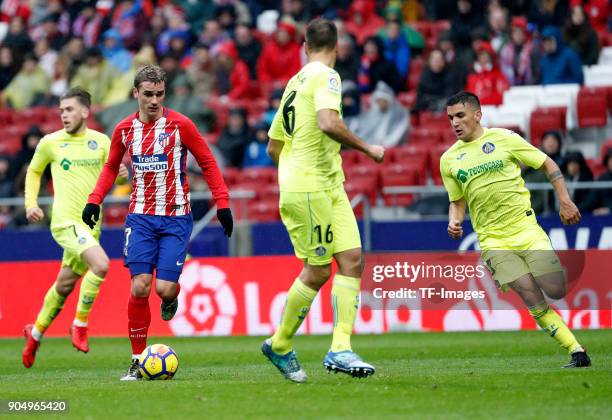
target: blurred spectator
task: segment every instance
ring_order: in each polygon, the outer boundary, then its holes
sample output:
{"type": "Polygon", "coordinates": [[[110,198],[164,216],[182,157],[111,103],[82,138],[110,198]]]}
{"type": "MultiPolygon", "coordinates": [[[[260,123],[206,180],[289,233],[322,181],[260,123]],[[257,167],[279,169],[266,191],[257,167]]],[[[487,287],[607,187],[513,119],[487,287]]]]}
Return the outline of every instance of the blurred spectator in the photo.
{"type": "Polygon", "coordinates": [[[409,116],[408,112],[397,100],[393,91],[389,86],[382,81],[379,81],[371,97],[371,105],[369,110],[362,113],[359,117],[359,123],[356,129],[356,133],[366,141],[371,144],[378,144],[387,148],[396,146],[402,142],[409,129],[409,116]]]}
{"type": "Polygon", "coordinates": [[[397,93],[403,88],[402,80],[394,63],[386,59],[383,54],[384,48],[382,40],[377,37],[371,37],[365,42],[363,55],[361,57],[358,75],[358,84],[362,92],[369,93],[373,91],[379,81],[383,81],[397,93]]]}
{"type": "Polygon", "coordinates": [[[71,87],[79,86],[91,93],[92,105],[97,105],[102,104],[103,100],[110,90],[114,79],[118,77],[119,73],[109,62],[105,60],[99,48],[92,47],[87,50],[85,62],[79,66],[75,75],[70,82],[71,87]]]}
{"type": "Polygon", "coordinates": [[[410,67],[411,51],[408,43],[401,33],[401,22],[397,19],[388,19],[386,25],[382,33],[381,39],[383,40],[385,58],[393,62],[399,74],[402,81],[405,81],[410,67]]]}
{"type": "Polygon", "coordinates": [[[126,72],[131,67],[132,61],[132,56],[123,46],[123,42],[120,33],[116,29],[112,28],[104,33],[102,37],[103,42],[102,49],[102,53],[105,59],[118,70],[122,73],[126,72]]]}
{"type": "MultiPolygon", "coordinates": [[[[119,104],[129,100],[131,96],[133,85],[133,81],[137,70],[141,67],[147,64],[155,64],[156,60],[154,48],[150,45],[144,45],[141,49],[133,58],[131,66],[126,72],[121,74],[113,80],[111,87],[103,101],[103,106],[110,106],[119,104]]],[[[114,128],[115,124],[106,124],[105,122],[104,126],[114,128]]],[[[119,121],[112,119],[113,123],[119,121]]]]}
{"type": "Polygon", "coordinates": [[[189,117],[194,123],[200,133],[206,133],[210,131],[214,125],[215,119],[214,115],[210,109],[203,105],[202,100],[192,94],[192,87],[186,75],[182,74],[175,78],[173,83],[172,90],[168,92],[168,98],[166,102],[166,106],[189,117]]]}
{"type": "Polygon", "coordinates": [[[72,25],[72,36],[82,38],[85,46],[90,47],[96,46],[102,30],[104,19],[104,17],[96,11],[95,6],[90,2],[79,14],[72,25]]]}
{"type": "Polygon", "coordinates": [[[570,15],[566,22],[564,30],[564,39],[567,45],[577,52],[583,65],[592,65],[597,63],[599,54],[599,39],[597,34],[593,28],[581,5],[576,5],[571,7],[570,15]]]}
{"type": "MultiPolygon", "coordinates": [[[[44,134],[38,126],[32,126],[22,137],[22,147],[13,160],[11,168],[11,176],[14,180],[13,189],[13,196],[22,196],[23,194],[25,183],[25,177],[28,166],[33,156],[37,146],[44,134]]],[[[50,180],[48,167],[44,174],[45,181],[50,180]]],[[[47,185],[44,181],[42,185],[47,185]]]]}
{"type": "Polygon", "coordinates": [[[10,157],[8,156],[0,156],[0,198],[12,197],[13,185],[13,179],[11,178],[10,157]]]}
{"type": "Polygon", "coordinates": [[[143,42],[157,46],[159,49],[160,45],[158,44],[162,35],[167,27],[167,22],[165,17],[163,13],[158,9],[153,15],[149,21],[149,29],[144,36],[143,42]]]}
{"type": "Polygon", "coordinates": [[[18,72],[16,64],[13,59],[13,53],[11,49],[7,46],[4,45],[0,47],[0,91],[4,90],[5,88],[10,82],[17,73],[18,72]]]}
{"type": "Polygon", "coordinates": [[[69,66],[69,74],[71,79],[75,75],[79,67],[83,64],[85,60],[86,52],[85,44],[83,38],[77,37],[73,37],[64,47],[61,52],[60,55],[65,57],[69,66]]]}
{"type": "Polygon", "coordinates": [[[47,101],[47,105],[54,106],[59,102],[55,100],[67,91],[69,82],[69,67],[67,59],[61,55],[54,63],[53,73],[49,90],[49,96],[47,101]]]}
{"type": "Polygon", "coordinates": [[[267,133],[270,126],[264,121],[259,121],[254,127],[254,131],[253,138],[247,146],[246,148],[242,166],[243,168],[254,167],[274,167],[275,165],[267,152],[268,137],[267,133]]]}
{"type": "Polygon", "coordinates": [[[13,58],[17,65],[21,67],[23,56],[34,48],[34,44],[27,32],[23,18],[20,16],[13,16],[10,21],[8,31],[3,41],[3,44],[11,49],[13,53],[13,58]]]}
{"type": "Polygon", "coordinates": [[[172,2],[176,4],[184,11],[186,20],[190,24],[193,31],[197,33],[202,30],[204,22],[213,18],[214,8],[214,0],[175,0],[172,2]]]}
{"type": "Polygon", "coordinates": [[[361,110],[361,94],[356,83],[350,80],[346,81],[342,81],[342,116],[345,123],[351,131],[356,131],[359,121],[359,117],[361,110]]]}
{"type": "Polygon", "coordinates": [[[385,22],[381,17],[376,14],[376,3],[372,0],[354,0],[348,10],[348,18],[346,22],[346,30],[355,37],[358,45],[363,45],[367,39],[375,35],[380,28],[384,26],[385,22]]]}
{"type": "Polygon", "coordinates": [[[68,39],[60,31],[58,26],[59,14],[49,13],[43,20],[40,25],[34,28],[31,32],[32,37],[35,42],[43,38],[47,39],[51,48],[55,50],[61,49],[68,39]]]}
{"type": "Polygon", "coordinates": [[[472,54],[459,54],[454,45],[450,31],[447,31],[440,34],[437,43],[437,47],[443,53],[448,72],[452,75],[452,91],[457,92],[463,90],[466,84],[469,70],[472,66],[472,60],[467,58],[472,54]]]}
{"type": "Polygon", "coordinates": [[[193,49],[191,62],[186,71],[187,76],[193,88],[194,95],[202,99],[207,98],[213,93],[215,84],[215,73],[213,60],[210,55],[209,45],[202,43],[198,43],[193,49]]]}
{"type": "Polygon", "coordinates": [[[508,21],[508,10],[498,7],[491,10],[488,17],[488,23],[490,34],[490,42],[497,55],[509,40],[508,21]]]}
{"type": "Polygon", "coordinates": [[[471,35],[473,31],[481,30],[485,29],[485,23],[486,21],[482,12],[475,4],[475,0],[459,0],[456,2],[457,8],[457,12],[451,20],[451,36],[454,44],[459,53],[462,53],[462,50],[469,50],[471,47],[471,35]]]}
{"type": "Polygon", "coordinates": [[[224,31],[222,29],[219,23],[215,20],[209,20],[204,23],[204,27],[200,36],[199,41],[210,46],[211,52],[214,56],[216,53],[218,48],[223,44],[230,40],[229,35],[224,31]]]}
{"type": "Polygon", "coordinates": [[[40,67],[44,70],[48,77],[52,78],[54,74],[55,67],[55,63],[59,55],[56,50],[50,48],[48,40],[46,38],[42,38],[37,41],[35,45],[34,52],[38,60],[40,67]]]}
{"type": "MultiPolygon", "coordinates": [[[[598,32],[608,32],[608,23],[610,16],[610,4],[609,0],[587,0],[582,2],[584,5],[585,10],[594,29],[598,32]]],[[[580,0],[572,0],[570,4],[573,6],[576,4],[580,4],[580,0]]]]}
{"type": "Polygon", "coordinates": [[[174,80],[182,74],[184,74],[184,72],[177,57],[169,53],[160,57],[159,64],[166,74],[166,89],[168,92],[172,90],[173,86],[174,80]]]}
{"type": "Polygon", "coordinates": [[[349,35],[344,35],[339,37],[337,47],[337,55],[334,68],[339,73],[340,77],[343,82],[349,80],[356,81],[359,67],[359,56],[356,51],[353,40],[349,35]]]}
{"type": "Polygon", "coordinates": [[[500,55],[500,66],[502,71],[512,86],[523,85],[530,85],[535,84],[537,78],[539,62],[535,51],[533,47],[533,43],[529,37],[527,30],[527,23],[525,19],[521,17],[513,18],[511,33],[511,42],[508,42],[502,49],[500,55]]]}
{"type": "MultiPolygon", "coordinates": [[[[167,17],[167,27],[163,29],[156,41],[156,50],[159,56],[169,53],[172,40],[177,38],[183,40],[185,48],[191,41],[191,36],[189,24],[185,21],[183,12],[174,7],[171,7],[164,9],[167,17]]],[[[159,29],[159,21],[157,25],[159,29]]]]}
{"type": "Polygon", "coordinates": [[[10,225],[13,220],[13,213],[10,206],[0,206],[0,229],[2,229],[9,225],[10,225]]]}
{"type": "Polygon", "coordinates": [[[226,96],[231,99],[244,99],[250,97],[251,89],[249,70],[246,64],[240,59],[235,45],[231,40],[219,47],[217,58],[217,70],[215,80],[215,84],[218,94],[226,96]]]}
{"type": "Polygon", "coordinates": [[[415,109],[420,111],[427,110],[435,112],[444,112],[446,108],[446,98],[455,92],[452,79],[453,75],[449,73],[442,51],[438,49],[434,49],[429,54],[427,66],[423,71],[417,90],[415,109]]]}
{"type": "Polygon", "coordinates": [[[301,64],[300,45],[296,40],[296,30],[293,24],[286,22],[280,22],[272,40],[266,43],[257,63],[257,69],[258,81],[262,83],[274,83],[284,84],[301,69],[301,64]]]}
{"type": "Polygon", "coordinates": [[[14,109],[20,110],[35,105],[37,100],[47,93],[50,83],[48,77],[38,64],[37,59],[31,54],[27,54],[24,58],[23,64],[21,69],[5,89],[2,95],[2,102],[14,109]]]}
{"type": "Polygon", "coordinates": [[[481,104],[486,105],[500,105],[503,101],[503,92],[509,88],[509,84],[496,62],[496,57],[491,45],[486,43],[479,46],[477,52],[477,59],[474,65],[474,72],[468,76],[466,90],[473,93],[479,97],[481,104]]]}
{"type": "Polygon", "coordinates": [[[128,50],[136,50],[140,49],[142,41],[142,36],[145,32],[147,28],[147,20],[143,12],[141,1],[125,0],[119,0],[118,4],[113,13],[111,26],[119,31],[125,46],[128,50]]]}
{"type": "MultiPolygon", "coordinates": [[[[282,16],[289,16],[291,20],[297,23],[300,23],[300,27],[304,25],[310,21],[311,17],[308,9],[305,5],[305,0],[282,0],[281,5],[282,16]]],[[[313,3],[309,1],[308,3],[313,3]]]]}
{"type": "MultiPolygon", "coordinates": [[[[577,203],[580,210],[585,211],[593,211],[594,214],[610,214],[612,211],[612,189],[608,188],[609,189],[591,189],[584,202],[580,203],[577,203]]],[[[603,164],[606,169],[605,173],[598,177],[597,181],[603,181],[612,182],[612,149],[608,149],[607,153],[603,156],[603,164]]]]}
{"type": "Polygon", "coordinates": [[[246,111],[242,108],[231,108],[229,113],[227,125],[222,132],[218,140],[216,145],[222,155],[227,166],[237,167],[241,167],[246,147],[250,139],[249,130],[246,117],[246,111]]]}
{"type": "Polygon", "coordinates": [[[542,32],[542,42],[543,52],[540,58],[540,72],[541,78],[540,83],[544,85],[552,84],[573,83],[582,84],[584,79],[581,60],[575,51],[564,45],[560,30],[552,26],[548,26],[542,32]]]}
{"type": "MultiPolygon", "coordinates": [[[[92,0],[65,0],[62,4],[58,4],[59,7],[57,11],[56,11],[59,15],[58,23],[59,29],[66,38],[72,35],[72,28],[74,23],[83,12],[83,10],[89,7],[94,7],[96,1],[92,0]]],[[[41,21],[48,15],[50,11],[47,4],[47,0],[38,0],[39,6],[40,7],[38,12],[36,12],[37,16],[37,22],[41,21]]],[[[31,17],[30,21],[30,25],[34,26],[38,23],[33,22],[31,17]]]]}
{"type": "Polygon", "coordinates": [[[593,181],[593,175],[581,152],[579,151],[571,151],[566,153],[564,160],[560,168],[568,185],[568,191],[572,199],[577,206],[581,206],[589,194],[589,189],[576,189],[572,187],[572,184],[576,182],[584,182],[593,181]]]}
{"type": "MultiPolygon", "coordinates": [[[[563,162],[563,158],[561,153],[562,143],[562,137],[560,132],[555,130],[551,130],[544,133],[542,137],[541,150],[556,163],[560,166],[563,162]]],[[[550,212],[555,209],[555,198],[554,191],[530,190],[532,207],[536,213],[550,212]]],[[[524,182],[535,183],[548,183],[548,178],[542,170],[526,167],[523,173],[524,182]]]]}
{"type": "Polygon", "coordinates": [[[236,10],[233,4],[229,3],[225,4],[218,4],[215,8],[215,20],[219,22],[221,28],[231,36],[234,32],[235,27],[237,18],[236,10]]]}
{"type": "Polygon", "coordinates": [[[256,68],[258,59],[261,53],[262,49],[261,43],[253,35],[252,28],[247,23],[240,23],[236,25],[234,33],[236,45],[240,59],[246,63],[249,69],[251,78],[253,80],[257,79],[257,73],[256,68]]]}
{"type": "MultiPolygon", "coordinates": [[[[390,2],[385,9],[384,15],[387,22],[395,20],[400,21],[400,32],[410,47],[411,51],[415,55],[421,52],[425,47],[425,40],[422,34],[421,34],[410,26],[404,23],[405,18],[401,8],[396,3],[390,2]]],[[[382,27],[377,33],[378,36],[384,37],[385,27],[382,27]]],[[[408,2],[404,2],[405,5],[408,2]]]]}
{"type": "Polygon", "coordinates": [[[563,162],[562,149],[562,136],[560,132],[556,130],[550,130],[545,132],[542,136],[541,147],[542,151],[548,155],[555,163],[560,166],[563,162]]]}
{"type": "Polygon", "coordinates": [[[564,25],[568,12],[568,0],[532,0],[530,8],[527,16],[528,22],[536,26],[537,30],[542,31],[545,27],[550,26],[562,27],[564,25]]]}
{"type": "Polygon", "coordinates": [[[272,93],[269,100],[269,105],[262,118],[267,124],[271,126],[274,117],[280,105],[284,90],[283,88],[276,88],[272,93]]]}

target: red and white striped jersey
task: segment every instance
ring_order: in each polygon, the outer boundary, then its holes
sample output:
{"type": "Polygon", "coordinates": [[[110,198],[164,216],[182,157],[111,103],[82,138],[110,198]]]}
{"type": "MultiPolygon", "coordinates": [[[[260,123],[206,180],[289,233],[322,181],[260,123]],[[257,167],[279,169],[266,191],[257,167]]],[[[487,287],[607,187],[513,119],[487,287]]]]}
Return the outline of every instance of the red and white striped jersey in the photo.
{"type": "Polygon", "coordinates": [[[130,115],[117,125],[112,136],[109,157],[101,173],[94,190],[89,196],[88,203],[100,204],[108,193],[116,178],[121,160],[127,150],[131,159],[133,176],[129,212],[137,214],[172,216],[190,214],[189,191],[186,173],[187,150],[193,154],[201,169],[219,209],[229,207],[229,193],[217,164],[205,141],[191,120],[177,112],[164,107],[162,115],[158,120],[150,123],[143,123],[138,118],[138,113],[130,115]]]}

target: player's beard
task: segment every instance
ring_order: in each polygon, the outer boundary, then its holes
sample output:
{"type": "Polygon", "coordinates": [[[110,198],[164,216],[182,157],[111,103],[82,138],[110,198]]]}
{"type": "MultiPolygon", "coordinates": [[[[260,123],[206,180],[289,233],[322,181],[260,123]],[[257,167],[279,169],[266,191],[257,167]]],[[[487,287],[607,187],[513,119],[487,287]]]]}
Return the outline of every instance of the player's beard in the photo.
{"type": "Polygon", "coordinates": [[[82,118],[74,127],[72,130],[67,130],[65,131],[69,134],[75,134],[79,132],[82,128],[85,122],[84,118],[83,120],[82,118]]]}

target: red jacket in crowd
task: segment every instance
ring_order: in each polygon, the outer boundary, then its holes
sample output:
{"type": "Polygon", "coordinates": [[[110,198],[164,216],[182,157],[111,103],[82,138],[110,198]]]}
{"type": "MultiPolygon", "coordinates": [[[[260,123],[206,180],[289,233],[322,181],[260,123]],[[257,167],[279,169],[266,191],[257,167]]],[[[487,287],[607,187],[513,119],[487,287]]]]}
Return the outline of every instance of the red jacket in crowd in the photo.
{"type": "Polygon", "coordinates": [[[278,43],[278,33],[274,39],[266,43],[257,62],[257,73],[258,79],[261,83],[280,82],[285,83],[301,69],[300,45],[295,40],[295,27],[289,24],[284,23],[280,23],[277,31],[286,31],[290,40],[284,44],[278,43]]]}

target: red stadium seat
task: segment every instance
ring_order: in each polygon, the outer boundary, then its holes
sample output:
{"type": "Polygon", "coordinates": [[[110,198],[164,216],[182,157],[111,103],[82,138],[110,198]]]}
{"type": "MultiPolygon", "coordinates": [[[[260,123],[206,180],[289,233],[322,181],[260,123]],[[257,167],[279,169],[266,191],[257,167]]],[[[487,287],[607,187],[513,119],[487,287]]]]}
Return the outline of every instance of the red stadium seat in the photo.
{"type": "Polygon", "coordinates": [[[587,158],[585,159],[586,161],[588,166],[592,172],[595,179],[596,179],[601,175],[606,172],[606,167],[603,166],[603,164],[602,159],[591,158],[587,158]]]}
{"type": "Polygon", "coordinates": [[[0,109],[0,124],[5,125],[11,124],[13,120],[13,117],[14,111],[10,109],[0,109]]]}
{"type": "Polygon", "coordinates": [[[430,21],[422,20],[423,21],[419,21],[411,22],[409,25],[414,29],[423,35],[424,38],[426,38],[430,35],[431,31],[431,23],[430,21]]]}
{"type": "Polygon", "coordinates": [[[415,127],[410,130],[408,137],[408,144],[412,145],[415,144],[426,144],[430,145],[435,144],[439,144],[442,139],[441,134],[439,130],[424,126],[419,127],[415,127]]]}
{"type": "Polygon", "coordinates": [[[230,186],[230,187],[239,182],[240,174],[241,173],[240,169],[232,167],[226,167],[222,170],[222,174],[225,181],[226,185],[230,186]]]}
{"type": "Polygon", "coordinates": [[[577,96],[577,106],[578,126],[582,128],[589,127],[605,127],[607,123],[607,101],[607,88],[582,87],[577,96]]]}
{"type": "Polygon", "coordinates": [[[269,184],[276,183],[277,177],[277,169],[270,167],[256,167],[252,168],[248,168],[244,169],[240,172],[239,178],[239,182],[249,183],[254,182],[252,183],[269,184]]]}
{"type": "Polygon", "coordinates": [[[612,113],[612,86],[608,86],[607,89],[607,104],[608,112],[611,113],[612,113]]]}
{"type": "Polygon", "coordinates": [[[0,133],[1,138],[0,143],[0,154],[13,156],[17,154],[21,148],[21,136],[5,136],[0,133]]]}
{"type": "Polygon", "coordinates": [[[556,130],[565,131],[566,127],[565,120],[565,116],[566,108],[562,107],[553,107],[549,108],[537,108],[530,114],[530,135],[531,143],[535,146],[539,146],[543,133],[549,130],[556,130]]]}
{"type": "Polygon", "coordinates": [[[440,158],[444,152],[450,147],[446,145],[440,145],[431,149],[429,155],[429,165],[431,173],[432,178],[435,184],[438,185],[442,184],[442,182],[439,165],[440,165],[440,158]]]}
{"type": "Polygon", "coordinates": [[[602,158],[606,155],[608,150],[611,149],[612,149],[612,139],[607,139],[602,145],[600,151],[600,158],[602,158]]]}
{"type": "Polygon", "coordinates": [[[443,112],[436,113],[428,111],[424,111],[420,113],[420,126],[424,127],[433,128],[431,127],[441,128],[449,130],[451,126],[450,125],[447,114],[443,112]]]}
{"type": "Polygon", "coordinates": [[[124,225],[128,212],[128,206],[124,204],[111,204],[104,207],[104,215],[103,221],[106,226],[120,226],[124,225]]]}
{"type": "Polygon", "coordinates": [[[231,191],[238,191],[236,190],[245,191],[251,191],[255,193],[255,197],[250,200],[256,199],[260,197],[264,190],[268,188],[268,184],[263,184],[256,182],[243,182],[239,181],[239,182],[231,186],[231,191]]]}
{"type": "Polygon", "coordinates": [[[375,204],[377,195],[377,181],[372,178],[361,178],[357,179],[347,179],[344,184],[344,187],[350,201],[358,194],[363,194],[367,197],[370,204],[375,204]]]}
{"type": "Polygon", "coordinates": [[[345,165],[350,166],[355,163],[359,162],[359,156],[361,152],[355,150],[349,149],[350,150],[345,150],[341,151],[341,156],[343,164],[343,166],[345,165]]]}
{"type": "MultiPolygon", "coordinates": [[[[385,166],[381,174],[381,179],[382,187],[397,186],[413,186],[418,184],[419,171],[413,167],[408,163],[397,163],[385,166]]],[[[413,194],[383,194],[385,205],[389,206],[396,205],[406,206],[412,204],[414,198],[413,194]]]]}
{"type": "Polygon", "coordinates": [[[426,183],[427,176],[427,172],[429,160],[428,157],[428,153],[425,149],[412,146],[405,146],[403,147],[395,148],[392,153],[391,160],[395,163],[406,164],[417,170],[417,183],[421,185],[426,183]]]}
{"type": "Polygon", "coordinates": [[[345,169],[345,178],[352,181],[366,179],[370,182],[374,182],[375,188],[378,188],[379,184],[380,170],[381,165],[377,164],[374,165],[354,165],[349,167],[345,169]]]}
{"type": "Polygon", "coordinates": [[[278,200],[262,200],[258,201],[253,201],[249,202],[248,207],[248,218],[255,221],[262,222],[267,222],[280,220],[280,217],[278,205],[278,200]]]}
{"type": "Polygon", "coordinates": [[[263,201],[275,200],[278,204],[280,194],[278,185],[277,183],[275,184],[271,184],[261,191],[261,194],[260,199],[263,201]]]}
{"type": "Polygon", "coordinates": [[[412,109],[414,107],[416,100],[416,91],[412,90],[414,91],[408,92],[402,92],[398,94],[397,98],[400,103],[405,107],[408,109],[412,109]]]}

